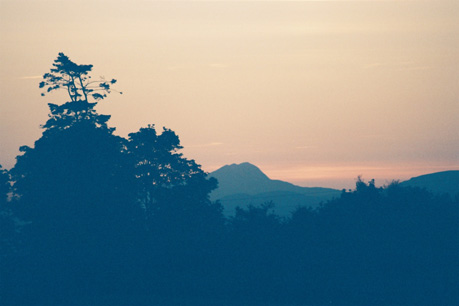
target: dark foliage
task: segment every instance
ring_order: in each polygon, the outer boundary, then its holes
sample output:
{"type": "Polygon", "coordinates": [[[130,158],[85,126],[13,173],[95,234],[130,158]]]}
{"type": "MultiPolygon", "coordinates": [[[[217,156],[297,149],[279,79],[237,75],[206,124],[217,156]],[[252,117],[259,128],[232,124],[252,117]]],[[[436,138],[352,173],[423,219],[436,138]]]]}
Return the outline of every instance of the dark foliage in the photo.
{"type": "Polygon", "coordinates": [[[11,185],[10,184],[10,175],[8,171],[2,168],[0,164],[0,261],[13,255],[15,248],[15,243],[17,243],[18,237],[17,233],[18,229],[13,215],[10,208],[10,204],[8,201],[10,194],[11,185]]]}
{"type": "Polygon", "coordinates": [[[118,81],[114,79],[107,81],[102,77],[97,80],[92,80],[92,77],[89,75],[94,65],[79,65],[70,60],[65,54],[59,53],[57,58],[53,64],[54,68],[51,68],[49,73],[43,75],[43,80],[38,87],[47,89],[40,95],[44,96],[45,94],[55,90],[66,89],[72,102],[84,101],[88,102],[88,98],[91,97],[95,100],[103,100],[111,91],[111,85],[115,84],[118,81]]]}
{"type": "Polygon", "coordinates": [[[9,192],[10,192],[10,180],[9,173],[7,170],[3,169],[2,165],[0,165],[0,203],[1,207],[2,207],[6,204],[9,192]]]}
{"type": "Polygon", "coordinates": [[[159,135],[151,124],[126,138],[115,136],[107,124],[110,117],[98,114],[84,89],[92,66],[75,64],[60,53],[54,67],[40,86],[51,86],[49,90],[67,88],[72,101],[60,105],[50,104],[50,118],[45,125],[42,137],[32,147],[23,147],[14,168],[9,172],[0,168],[0,216],[1,226],[0,299],[3,305],[162,305],[166,304],[231,305],[456,305],[459,297],[459,198],[435,195],[418,188],[403,187],[396,183],[383,188],[358,180],[354,191],[344,191],[339,198],[326,202],[317,210],[300,206],[289,218],[281,218],[272,212],[273,203],[236,210],[236,215],[228,219],[223,217],[221,204],[209,201],[209,194],[217,185],[216,179],[209,180],[198,164],[181,156],[179,137],[167,128],[159,135]],[[9,193],[13,182],[13,198],[9,193]]]}

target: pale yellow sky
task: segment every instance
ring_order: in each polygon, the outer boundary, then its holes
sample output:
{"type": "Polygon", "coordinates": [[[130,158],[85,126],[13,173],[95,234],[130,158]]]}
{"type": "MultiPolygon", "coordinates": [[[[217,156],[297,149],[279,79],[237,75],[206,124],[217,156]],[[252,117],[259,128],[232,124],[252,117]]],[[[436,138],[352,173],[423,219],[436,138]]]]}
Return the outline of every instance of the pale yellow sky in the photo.
{"type": "Polygon", "coordinates": [[[41,134],[39,127],[47,118],[47,103],[65,102],[65,94],[55,94],[42,98],[38,88],[39,76],[48,71],[58,52],[64,52],[77,63],[95,65],[94,74],[118,78],[118,87],[125,95],[113,95],[99,106],[100,113],[112,114],[111,123],[122,136],[152,122],[160,129],[165,126],[177,132],[185,148],[184,153],[210,171],[229,163],[250,162],[256,164],[271,177],[309,186],[351,187],[359,174],[383,183],[390,179],[404,179],[425,173],[459,168],[459,1],[442,0],[432,1],[113,1],[0,0],[0,115],[0,163],[10,169],[21,145],[31,145],[41,134]]]}

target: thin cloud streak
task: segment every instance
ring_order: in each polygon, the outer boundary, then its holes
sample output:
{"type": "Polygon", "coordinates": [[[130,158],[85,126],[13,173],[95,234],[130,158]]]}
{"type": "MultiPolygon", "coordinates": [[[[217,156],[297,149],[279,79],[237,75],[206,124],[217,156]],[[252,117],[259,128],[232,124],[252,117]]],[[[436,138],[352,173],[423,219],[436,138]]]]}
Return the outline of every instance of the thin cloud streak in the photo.
{"type": "Polygon", "coordinates": [[[224,145],[224,143],[220,142],[213,142],[205,144],[190,145],[186,145],[185,148],[199,148],[214,147],[224,145]]]}
{"type": "Polygon", "coordinates": [[[309,149],[316,149],[320,147],[316,145],[306,145],[302,146],[298,146],[294,148],[300,150],[304,149],[308,150],[309,149]]]}
{"type": "Polygon", "coordinates": [[[18,79],[26,80],[27,79],[40,79],[44,76],[40,75],[36,75],[38,76],[27,76],[19,77],[18,79]]]}
{"type": "Polygon", "coordinates": [[[363,69],[383,69],[381,68],[395,69],[399,71],[420,70],[425,70],[432,69],[433,67],[426,65],[419,64],[414,62],[406,62],[394,63],[376,62],[363,66],[363,69]]]}
{"type": "Polygon", "coordinates": [[[211,68],[220,69],[228,68],[229,66],[229,65],[221,63],[213,63],[209,65],[211,68]]]}

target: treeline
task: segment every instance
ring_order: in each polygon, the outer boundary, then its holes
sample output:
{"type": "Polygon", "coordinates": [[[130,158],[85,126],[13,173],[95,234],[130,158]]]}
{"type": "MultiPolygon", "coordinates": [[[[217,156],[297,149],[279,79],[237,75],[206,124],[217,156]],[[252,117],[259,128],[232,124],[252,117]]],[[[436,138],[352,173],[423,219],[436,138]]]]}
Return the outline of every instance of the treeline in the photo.
{"type": "Polygon", "coordinates": [[[435,196],[424,190],[402,187],[395,183],[385,188],[377,188],[371,183],[358,182],[356,190],[344,193],[339,198],[324,204],[320,209],[298,208],[290,218],[283,219],[270,212],[270,205],[238,209],[234,217],[225,220],[218,204],[201,205],[178,195],[155,205],[156,212],[133,220],[132,213],[114,216],[113,212],[96,212],[98,208],[73,216],[67,201],[61,205],[65,219],[54,220],[56,214],[43,211],[50,220],[21,222],[9,211],[2,209],[2,300],[12,305],[104,305],[219,304],[282,305],[287,304],[318,305],[454,305],[458,300],[457,285],[459,281],[458,201],[446,196],[435,196]]]}
{"type": "Polygon", "coordinates": [[[97,114],[96,101],[103,99],[116,81],[91,80],[89,76],[92,65],[76,65],[61,53],[40,85],[47,92],[62,88],[69,92],[70,101],[61,105],[50,104],[50,118],[43,127],[43,135],[32,147],[22,147],[15,166],[9,171],[0,169],[0,276],[0,300],[3,305],[283,305],[455,305],[459,299],[459,197],[434,195],[424,190],[402,187],[396,183],[383,188],[358,180],[355,191],[343,191],[340,197],[326,203],[316,210],[300,206],[288,219],[272,214],[272,204],[237,209],[235,217],[224,218],[220,204],[209,201],[209,193],[218,186],[194,161],[186,159],[178,152],[181,148],[178,136],[168,128],[158,135],[153,124],[125,137],[113,135],[114,129],[107,126],[109,116],[97,114]],[[87,102],[91,95],[96,102],[87,102]]]}

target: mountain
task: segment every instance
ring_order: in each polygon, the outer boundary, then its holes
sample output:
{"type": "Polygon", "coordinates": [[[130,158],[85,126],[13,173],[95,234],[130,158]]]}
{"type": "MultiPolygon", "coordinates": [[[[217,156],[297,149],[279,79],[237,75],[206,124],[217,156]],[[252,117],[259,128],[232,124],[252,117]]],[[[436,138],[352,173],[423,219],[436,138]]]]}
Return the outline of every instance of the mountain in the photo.
{"type": "Polygon", "coordinates": [[[211,200],[220,200],[224,207],[226,214],[233,214],[236,207],[244,207],[250,205],[257,205],[271,201],[275,203],[274,211],[280,215],[287,215],[299,206],[317,206],[319,203],[340,195],[341,191],[329,188],[311,187],[302,187],[294,185],[290,183],[278,180],[272,180],[267,176],[257,167],[249,163],[226,165],[208,175],[215,178],[219,181],[219,187],[211,193],[211,200]]]}
{"type": "Polygon", "coordinates": [[[423,175],[415,177],[401,183],[402,186],[408,186],[424,188],[432,192],[437,193],[447,193],[453,196],[459,193],[459,170],[449,170],[451,171],[446,171],[428,174],[423,175]]]}

